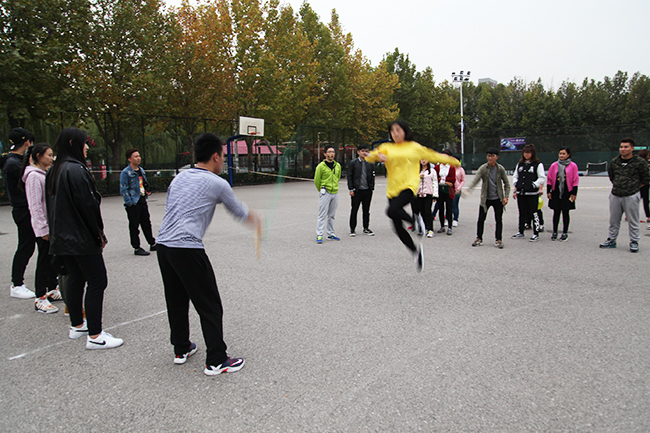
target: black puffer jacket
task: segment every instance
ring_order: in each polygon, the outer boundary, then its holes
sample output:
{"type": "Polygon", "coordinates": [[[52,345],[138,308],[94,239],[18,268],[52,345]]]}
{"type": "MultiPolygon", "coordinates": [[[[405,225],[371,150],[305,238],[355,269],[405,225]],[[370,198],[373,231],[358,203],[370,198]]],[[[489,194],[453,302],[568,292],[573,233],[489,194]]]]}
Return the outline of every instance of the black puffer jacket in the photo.
{"type": "Polygon", "coordinates": [[[102,239],[105,239],[100,208],[101,197],[96,189],[93,177],[82,162],[69,157],[63,161],[55,183],[56,187],[53,194],[49,194],[53,171],[49,171],[46,177],[47,205],[48,220],[50,235],[50,255],[93,255],[102,253],[102,239]]]}

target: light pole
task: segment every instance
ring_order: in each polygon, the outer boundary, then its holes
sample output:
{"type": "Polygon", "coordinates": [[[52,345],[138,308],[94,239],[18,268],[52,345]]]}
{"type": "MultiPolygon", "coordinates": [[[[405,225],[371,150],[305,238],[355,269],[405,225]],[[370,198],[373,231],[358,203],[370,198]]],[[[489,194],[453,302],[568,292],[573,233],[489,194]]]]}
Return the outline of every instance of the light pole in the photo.
{"type": "Polygon", "coordinates": [[[471,73],[469,70],[466,74],[461,70],[459,74],[452,72],[453,82],[460,82],[460,112],[461,116],[460,127],[461,149],[461,159],[464,159],[464,130],[463,99],[463,82],[468,81],[471,73]]]}

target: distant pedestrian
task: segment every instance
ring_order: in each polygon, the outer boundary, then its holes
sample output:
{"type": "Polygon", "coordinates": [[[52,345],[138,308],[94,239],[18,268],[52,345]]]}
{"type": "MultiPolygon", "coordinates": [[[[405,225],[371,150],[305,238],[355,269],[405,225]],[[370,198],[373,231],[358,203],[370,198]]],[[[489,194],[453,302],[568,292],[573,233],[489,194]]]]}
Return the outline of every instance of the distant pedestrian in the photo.
{"type": "Polygon", "coordinates": [[[123,169],[120,175],[120,193],[124,200],[124,204],[129,223],[130,241],[135,255],[144,256],[151,254],[140,247],[139,228],[140,227],[150,247],[150,251],[156,251],[155,239],[153,236],[149,212],[147,202],[147,197],[151,195],[151,188],[147,181],[145,171],[140,167],[141,157],[136,148],[131,148],[126,151],[126,157],[129,165],[123,169]]]}
{"type": "Polygon", "coordinates": [[[413,140],[413,134],[407,123],[401,120],[396,120],[389,125],[389,132],[392,142],[383,143],[371,152],[366,159],[370,162],[380,161],[385,163],[388,175],[388,180],[386,191],[389,202],[389,206],[386,213],[392,221],[398,237],[414,256],[417,271],[421,272],[424,265],[423,247],[421,242],[417,248],[409,233],[403,226],[403,220],[414,226],[414,218],[404,210],[404,206],[411,203],[420,183],[420,161],[424,159],[432,163],[446,163],[456,166],[460,165],[456,159],[450,156],[436,152],[421,145],[413,140]]]}
{"type": "Polygon", "coordinates": [[[577,164],[571,160],[571,153],[569,147],[561,147],[558,154],[559,159],[551,165],[548,172],[547,185],[547,196],[549,200],[549,207],[554,210],[553,219],[553,229],[551,240],[556,240],[558,236],[558,231],[560,216],[561,215],[563,219],[562,233],[560,237],[560,241],[566,241],[568,238],[568,231],[570,220],[569,211],[575,209],[575,202],[578,191],[579,177],[577,164]]]}
{"type": "Polygon", "coordinates": [[[347,177],[348,187],[351,198],[350,229],[350,237],[356,236],[357,216],[360,204],[362,208],[363,233],[370,236],[374,236],[373,231],[369,229],[370,215],[370,208],[375,182],[375,172],[374,165],[366,161],[366,157],[368,153],[368,147],[362,144],[358,146],[357,151],[358,157],[354,159],[349,163],[347,177]]]}
{"type": "Polygon", "coordinates": [[[504,246],[502,239],[502,219],[503,211],[508,202],[508,198],[510,193],[510,184],[507,177],[507,173],[505,169],[502,165],[497,163],[500,151],[496,148],[489,148],[486,153],[487,162],[480,166],[472,182],[468,187],[468,194],[476,186],[479,181],[482,181],[481,192],[481,197],[477,227],[477,235],[476,239],[472,244],[474,247],[483,245],[483,240],[484,224],[490,207],[494,208],[494,213],[496,226],[495,231],[495,247],[502,249],[504,246]]]}
{"type": "Polygon", "coordinates": [[[27,150],[34,142],[35,138],[32,133],[22,128],[14,128],[9,133],[9,152],[0,158],[0,167],[5,184],[5,188],[10,202],[13,220],[17,227],[18,243],[13,259],[11,275],[12,283],[10,290],[10,297],[25,299],[35,298],[35,293],[24,286],[24,276],[25,270],[34,252],[36,244],[36,238],[33,231],[26,195],[24,190],[18,187],[22,175],[24,164],[23,158],[27,150]]]}
{"type": "Polygon", "coordinates": [[[327,240],[338,241],[341,239],[336,236],[334,229],[335,214],[338,206],[338,197],[339,183],[341,175],[341,166],[335,159],[335,150],[333,145],[326,145],[324,151],[325,158],[316,168],[314,182],[317,190],[319,190],[319,212],[317,222],[317,243],[321,245],[326,226],[327,228],[327,240]]]}
{"type": "Polygon", "coordinates": [[[639,217],[639,204],[641,199],[640,190],[644,185],[649,185],[650,175],[647,162],[643,159],[633,154],[635,142],[632,138],[626,138],[621,141],[619,148],[620,155],[612,160],[608,168],[609,179],[612,183],[612,188],[609,198],[609,207],[610,215],[608,240],[600,244],[600,248],[616,248],[616,240],[619,234],[620,224],[623,213],[627,216],[630,240],[630,251],[634,253],[638,252],[640,236],[639,217]]]}
{"type": "Polygon", "coordinates": [[[546,178],[543,164],[536,156],[535,146],[532,144],[526,144],[522,151],[522,156],[515,169],[513,176],[514,191],[513,196],[517,201],[519,212],[519,231],[511,238],[516,239],[524,237],[525,224],[527,220],[531,220],[534,235],[530,238],[530,242],[536,242],[539,238],[539,234],[541,226],[538,214],[537,215],[540,191],[542,191],[546,178]]]}
{"type": "Polygon", "coordinates": [[[236,198],[230,185],[218,175],[222,169],[224,161],[223,141],[214,134],[206,133],[197,138],[194,147],[197,162],[196,167],[182,172],[170,183],[167,193],[165,213],[157,240],[157,257],[162,278],[169,322],[171,343],[174,347],[174,364],[184,364],[197,350],[197,345],[190,341],[189,310],[190,300],[199,315],[203,334],[207,350],[204,374],[211,376],[226,372],[235,372],[243,368],[245,361],[241,358],[231,358],[227,356],[227,347],[223,337],[223,309],[212,264],[205,252],[203,237],[213,218],[216,206],[220,203],[240,222],[246,222],[259,228],[262,220],[236,198]]]}

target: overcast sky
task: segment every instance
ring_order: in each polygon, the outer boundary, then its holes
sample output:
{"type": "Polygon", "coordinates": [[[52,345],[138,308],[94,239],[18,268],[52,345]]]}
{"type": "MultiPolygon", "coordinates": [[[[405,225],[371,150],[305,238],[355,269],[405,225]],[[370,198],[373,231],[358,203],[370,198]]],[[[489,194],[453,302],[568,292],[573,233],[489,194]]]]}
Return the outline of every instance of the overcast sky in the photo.
{"type": "MultiPolygon", "coordinates": [[[[431,66],[437,83],[450,78],[452,72],[471,71],[472,82],[489,77],[506,84],[516,76],[530,82],[541,78],[545,86],[557,89],[564,80],[580,83],[586,77],[600,81],[606,76],[612,77],[619,69],[631,75],[637,72],[650,76],[650,58],[648,54],[650,39],[650,0],[553,0],[539,1],[517,0],[469,0],[463,1],[441,0],[375,0],[371,1],[349,0],[310,0],[309,4],[325,23],[329,23],[332,9],[336,9],[341,23],[345,31],[352,34],[355,46],[376,66],[388,52],[392,52],[396,47],[408,56],[419,71],[431,66]]],[[[280,0],[282,4],[289,4],[297,13],[304,0],[280,0]]],[[[181,0],[165,0],[169,4],[179,4],[181,0]]]]}

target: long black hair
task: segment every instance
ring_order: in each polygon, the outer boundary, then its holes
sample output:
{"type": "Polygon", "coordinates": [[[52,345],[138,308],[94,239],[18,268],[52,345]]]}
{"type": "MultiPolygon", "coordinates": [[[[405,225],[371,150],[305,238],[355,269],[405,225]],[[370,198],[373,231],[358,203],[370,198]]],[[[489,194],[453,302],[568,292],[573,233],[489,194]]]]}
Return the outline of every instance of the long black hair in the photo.
{"type": "Polygon", "coordinates": [[[53,194],[56,189],[56,182],[63,163],[67,158],[72,158],[84,164],[85,159],[83,151],[88,139],[88,135],[83,131],[77,128],[70,127],[63,130],[59,135],[54,144],[57,151],[57,157],[50,171],[51,180],[48,184],[48,194],[53,194]]]}
{"type": "Polygon", "coordinates": [[[397,124],[403,130],[405,134],[404,141],[412,141],[414,140],[414,136],[412,131],[409,126],[404,120],[399,119],[394,121],[389,124],[388,129],[389,136],[391,139],[391,141],[395,141],[394,140],[391,134],[391,129],[394,124],[397,124]]]}

